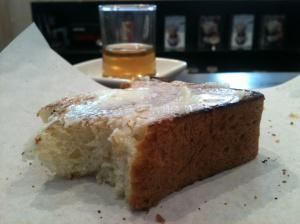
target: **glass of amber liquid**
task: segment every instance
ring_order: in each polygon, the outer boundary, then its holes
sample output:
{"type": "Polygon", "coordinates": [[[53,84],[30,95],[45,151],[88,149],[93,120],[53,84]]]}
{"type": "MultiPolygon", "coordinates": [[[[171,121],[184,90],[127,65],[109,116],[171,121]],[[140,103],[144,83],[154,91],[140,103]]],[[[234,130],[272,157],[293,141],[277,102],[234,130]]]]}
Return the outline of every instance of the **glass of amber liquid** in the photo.
{"type": "Polygon", "coordinates": [[[135,4],[122,4],[118,5],[100,5],[99,8],[100,18],[101,34],[103,46],[102,50],[103,64],[103,76],[110,77],[114,77],[132,79],[143,76],[154,76],[156,72],[155,55],[155,21],[156,7],[155,5],[135,4]]]}

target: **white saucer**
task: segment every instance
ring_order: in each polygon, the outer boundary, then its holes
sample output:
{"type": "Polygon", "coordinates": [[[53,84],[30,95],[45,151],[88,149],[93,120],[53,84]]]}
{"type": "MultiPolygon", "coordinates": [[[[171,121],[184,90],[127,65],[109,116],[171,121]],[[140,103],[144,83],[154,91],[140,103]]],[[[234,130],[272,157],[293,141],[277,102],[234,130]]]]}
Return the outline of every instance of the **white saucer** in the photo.
{"type": "MultiPolygon", "coordinates": [[[[76,64],[73,66],[96,81],[103,84],[111,86],[118,86],[122,83],[127,83],[131,80],[118,78],[104,77],[102,75],[102,58],[98,59],[91,60],[76,64]]],[[[187,67],[187,63],[184,61],[177,60],[173,59],[163,58],[156,58],[156,65],[157,73],[154,77],[161,78],[162,78],[166,80],[172,80],[175,76],[179,74],[187,67]]]]}

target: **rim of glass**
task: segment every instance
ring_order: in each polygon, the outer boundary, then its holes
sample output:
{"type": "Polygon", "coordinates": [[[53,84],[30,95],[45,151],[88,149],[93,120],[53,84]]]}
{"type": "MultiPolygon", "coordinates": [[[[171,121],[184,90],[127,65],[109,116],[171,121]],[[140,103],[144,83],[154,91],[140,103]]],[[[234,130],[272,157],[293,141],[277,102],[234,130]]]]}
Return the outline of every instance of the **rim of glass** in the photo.
{"type": "Polygon", "coordinates": [[[155,11],[156,9],[156,5],[150,4],[108,4],[106,5],[99,5],[99,11],[155,11]]]}

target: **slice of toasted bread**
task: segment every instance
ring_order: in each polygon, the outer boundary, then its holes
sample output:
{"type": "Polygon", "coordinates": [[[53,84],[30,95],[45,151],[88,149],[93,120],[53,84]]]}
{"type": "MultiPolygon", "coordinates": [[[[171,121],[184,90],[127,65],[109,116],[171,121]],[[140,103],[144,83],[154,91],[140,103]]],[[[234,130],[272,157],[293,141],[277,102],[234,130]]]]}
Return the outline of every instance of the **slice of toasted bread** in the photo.
{"type": "Polygon", "coordinates": [[[65,98],[53,104],[47,105],[37,113],[48,125],[36,138],[36,147],[35,151],[42,162],[57,175],[69,178],[76,176],[95,174],[99,182],[105,182],[114,186],[119,194],[125,196],[131,208],[136,209],[146,209],[154,205],[165,196],[187,185],[216,173],[237,166],[256,157],[258,150],[259,127],[263,106],[264,95],[254,91],[232,89],[211,84],[189,84],[181,82],[168,83],[156,81],[135,81],[128,89],[110,89],[71,98],[65,98]]]}

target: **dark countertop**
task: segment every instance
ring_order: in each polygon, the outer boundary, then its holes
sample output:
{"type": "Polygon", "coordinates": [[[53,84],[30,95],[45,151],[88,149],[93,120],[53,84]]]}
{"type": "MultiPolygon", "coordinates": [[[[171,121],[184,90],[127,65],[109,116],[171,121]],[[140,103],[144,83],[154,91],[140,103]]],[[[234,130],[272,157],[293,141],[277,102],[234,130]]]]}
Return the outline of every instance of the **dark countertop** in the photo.
{"type": "Polygon", "coordinates": [[[292,72],[237,72],[235,73],[215,73],[195,74],[191,74],[183,73],[177,76],[176,79],[181,81],[197,83],[206,82],[219,82],[228,83],[231,88],[236,88],[251,89],[264,88],[278,85],[283,83],[299,75],[300,73],[292,72]]]}

